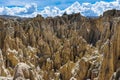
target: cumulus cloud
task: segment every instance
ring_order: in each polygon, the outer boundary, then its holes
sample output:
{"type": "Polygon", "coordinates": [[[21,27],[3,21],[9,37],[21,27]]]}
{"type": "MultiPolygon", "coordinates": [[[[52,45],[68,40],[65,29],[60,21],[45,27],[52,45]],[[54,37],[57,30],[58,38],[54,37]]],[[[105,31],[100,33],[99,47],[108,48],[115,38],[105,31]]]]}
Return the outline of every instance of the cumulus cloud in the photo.
{"type": "Polygon", "coordinates": [[[11,15],[15,16],[28,17],[34,17],[38,14],[40,14],[45,17],[50,16],[54,17],[55,16],[59,16],[57,15],[61,16],[64,12],[67,12],[69,14],[76,13],[80,12],[82,15],[87,16],[97,16],[102,15],[103,12],[107,10],[114,9],[120,9],[120,0],[115,0],[117,1],[107,2],[103,1],[97,2],[93,4],[89,3],[83,3],[81,4],[78,2],[73,3],[72,5],[67,8],[63,10],[61,10],[57,7],[50,7],[48,6],[43,9],[45,10],[39,11],[38,10],[39,7],[37,7],[37,4],[28,4],[24,6],[8,7],[0,7],[0,14],[3,15],[11,15]]]}
{"type": "Polygon", "coordinates": [[[10,15],[15,16],[28,17],[32,17],[36,15],[37,13],[37,5],[35,4],[28,4],[24,6],[19,7],[21,6],[17,7],[0,7],[0,14],[3,15],[10,15]]]}

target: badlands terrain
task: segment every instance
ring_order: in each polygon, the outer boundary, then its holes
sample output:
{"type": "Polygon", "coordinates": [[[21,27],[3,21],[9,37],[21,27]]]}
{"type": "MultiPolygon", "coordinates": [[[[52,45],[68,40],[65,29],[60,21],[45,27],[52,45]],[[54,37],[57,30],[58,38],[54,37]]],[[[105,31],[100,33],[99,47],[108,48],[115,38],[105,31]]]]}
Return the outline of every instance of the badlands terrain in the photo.
{"type": "Polygon", "coordinates": [[[63,16],[50,17],[45,18],[40,15],[35,16],[37,17],[31,18],[25,18],[4,16],[0,16],[0,80],[120,80],[120,11],[118,10],[111,10],[104,12],[102,16],[96,17],[91,17],[93,18],[83,16],[79,13],[75,14],[63,14],[63,16]]]}

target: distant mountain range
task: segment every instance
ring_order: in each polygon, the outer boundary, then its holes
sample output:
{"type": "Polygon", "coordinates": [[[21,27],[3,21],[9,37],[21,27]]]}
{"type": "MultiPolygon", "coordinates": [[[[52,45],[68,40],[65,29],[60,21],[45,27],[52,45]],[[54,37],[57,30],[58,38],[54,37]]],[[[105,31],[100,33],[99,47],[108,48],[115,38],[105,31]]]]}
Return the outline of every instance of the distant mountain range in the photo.
{"type": "Polygon", "coordinates": [[[77,1],[73,3],[73,4],[66,8],[67,9],[62,10],[55,6],[53,7],[47,6],[41,11],[38,10],[37,4],[30,4],[26,6],[20,7],[0,7],[0,14],[3,15],[10,15],[14,16],[27,17],[34,17],[38,14],[42,15],[44,17],[50,17],[61,16],[65,13],[69,14],[76,13],[81,13],[81,15],[86,16],[90,16],[88,17],[95,16],[99,16],[103,14],[103,12],[108,10],[115,9],[120,10],[120,2],[117,0],[112,2],[107,2],[103,1],[97,2],[93,4],[89,3],[83,3],[81,4],[77,1]]]}
{"type": "Polygon", "coordinates": [[[58,16],[59,15],[60,16],[64,13],[66,12],[67,14],[78,13],[80,12],[83,16],[90,16],[88,17],[93,16],[98,16],[102,15],[103,12],[107,10],[115,9],[119,10],[120,9],[120,5],[117,1],[108,3],[109,2],[104,2],[102,1],[94,3],[96,4],[86,3],[81,4],[77,1],[75,2],[70,6],[67,8],[63,10],[61,10],[58,8],[57,7],[51,8],[48,6],[44,8],[45,9],[38,14],[40,14],[45,17],[50,16],[55,17],[53,16],[58,16]]]}
{"type": "Polygon", "coordinates": [[[21,17],[16,16],[4,15],[0,15],[1,18],[10,18],[8,19],[13,18],[11,19],[16,18],[17,18],[17,19],[21,17]]]}

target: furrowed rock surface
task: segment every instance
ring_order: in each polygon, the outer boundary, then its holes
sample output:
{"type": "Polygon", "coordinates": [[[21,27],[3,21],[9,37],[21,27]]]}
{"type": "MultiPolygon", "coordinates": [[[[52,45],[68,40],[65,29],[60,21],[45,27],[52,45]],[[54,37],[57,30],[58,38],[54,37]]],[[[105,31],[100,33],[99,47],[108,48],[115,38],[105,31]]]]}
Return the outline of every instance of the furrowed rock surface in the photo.
{"type": "Polygon", "coordinates": [[[12,80],[119,80],[120,78],[120,23],[120,10],[110,10],[105,12],[104,11],[103,16],[102,16],[95,18],[93,18],[85,17],[78,13],[76,14],[69,14],[71,15],[64,14],[64,15],[60,17],[58,16],[53,18],[51,17],[44,18],[40,15],[39,15],[34,18],[24,18],[26,19],[18,18],[5,18],[1,17],[0,20],[0,79],[4,80],[8,79],[12,80]]]}

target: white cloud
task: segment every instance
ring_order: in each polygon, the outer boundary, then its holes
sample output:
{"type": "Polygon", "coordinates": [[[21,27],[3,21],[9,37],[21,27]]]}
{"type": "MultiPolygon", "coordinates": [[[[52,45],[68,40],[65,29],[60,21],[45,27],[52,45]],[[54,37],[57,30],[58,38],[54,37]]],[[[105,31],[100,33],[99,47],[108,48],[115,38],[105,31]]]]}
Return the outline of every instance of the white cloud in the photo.
{"type": "Polygon", "coordinates": [[[120,2],[120,0],[115,0],[118,2],[120,2]]]}
{"type": "Polygon", "coordinates": [[[2,7],[0,7],[0,15],[4,10],[4,8],[2,7]]]}
{"type": "Polygon", "coordinates": [[[118,9],[119,11],[120,7],[120,2],[119,4],[120,0],[119,1],[117,0],[118,1],[109,2],[105,2],[103,1],[97,2],[94,4],[88,3],[84,3],[81,5],[77,2],[76,2],[71,6],[70,7],[66,9],[66,13],[67,12],[70,14],[74,12],[80,12],[82,15],[87,16],[97,16],[102,15],[103,12],[107,10],[114,9],[118,9]],[[74,4],[74,7],[71,7],[73,6],[74,4]]]}
{"type": "Polygon", "coordinates": [[[11,15],[15,16],[28,17],[34,17],[36,12],[37,12],[37,5],[35,4],[30,4],[28,5],[28,4],[22,7],[0,7],[0,14],[3,15],[11,15]]]}
{"type": "Polygon", "coordinates": [[[105,2],[103,1],[97,2],[93,4],[89,3],[85,3],[81,4],[78,2],[73,3],[72,5],[65,9],[63,10],[58,9],[60,8],[54,7],[50,7],[48,6],[43,9],[45,10],[39,11],[37,10],[38,6],[37,8],[37,4],[28,4],[24,6],[20,7],[0,7],[0,14],[3,15],[11,15],[25,17],[33,17],[37,15],[38,14],[40,14],[45,17],[50,16],[54,17],[55,16],[59,15],[60,16],[65,12],[67,12],[69,14],[76,13],[80,12],[82,15],[87,16],[97,16],[101,15],[104,11],[112,9],[120,9],[120,0],[115,0],[117,1],[109,2],[105,2]]]}
{"type": "Polygon", "coordinates": [[[94,4],[89,3],[85,3],[81,4],[78,2],[73,3],[72,5],[64,10],[59,10],[59,13],[57,13],[54,15],[54,12],[53,14],[52,10],[54,10],[54,8],[51,10],[51,8],[50,7],[46,7],[43,11],[41,11],[40,15],[41,14],[46,17],[47,16],[54,16],[58,15],[62,14],[61,15],[65,12],[67,12],[67,14],[78,13],[79,11],[82,15],[87,16],[97,16],[102,15],[103,12],[107,10],[114,9],[118,9],[119,11],[120,7],[120,2],[119,4],[120,0],[115,0],[117,1],[110,2],[106,2],[102,1],[94,3],[94,4]]]}
{"type": "Polygon", "coordinates": [[[46,7],[45,7],[43,11],[42,11],[37,14],[40,14],[45,17],[50,16],[57,16],[58,14],[60,17],[63,12],[63,10],[62,12],[59,8],[55,7],[51,8],[48,6],[46,7]]]}
{"type": "Polygon", "coordinates": [[[92,9],[98,16],[102,14],[104,11],[112,9],[120,9],[120,4],[117,2],[108,2],[110,3],[106,2],[100,1],[102,2],[98,2],[92,5],[92,9]]]}

